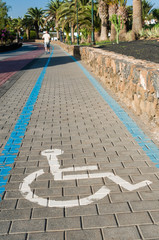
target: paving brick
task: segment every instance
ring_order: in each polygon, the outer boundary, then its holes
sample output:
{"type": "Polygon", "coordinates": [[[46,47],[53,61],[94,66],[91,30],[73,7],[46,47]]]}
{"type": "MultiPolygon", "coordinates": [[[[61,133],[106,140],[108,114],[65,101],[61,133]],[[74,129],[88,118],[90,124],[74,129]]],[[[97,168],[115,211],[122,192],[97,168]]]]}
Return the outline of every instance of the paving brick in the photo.
{"type": "Polygon", "coordinates": [[[62,218],[64,216],[64,212],[63,208],[50,208],[46,207],[44,208],[33,208],[32,217],[32,219],[36,219],[51,218],[62,218]]]}
{"type": "Polygon", "coordinates": [[[70,187],[72,188],[65,187],[64,190],[64,196],[74,196],[74,195],[76,196],[82,194],[90,195],[92,194],[90,186],[86,186],[84,187],[70,187]]]}
{"type": "Polygon", "coordinates": [[[30,233],[28,237],[28,240],[40,240],[38,239],[47,240],[64,240],[64,232],[52,232],[50,233],[46,232],[44,233],[30,233]]]}
{"type": "Polygon", "coordinates": [[[154,210],[156,211],[150,211],[150,214],[155,224],[158,224],[159,222],[159,209],[158,211],[154,210]]]}
{"type": "Polygon", "coordinates": [[[11,233],[24,233],[29,232],[27,233],[32,232],[44,232],[45,226],[45,220],[41,219],[36,220],[34,219],[30,220],[25,220],[13,221],[12,226],[10,232],[11,233]]]}
{"type": "Polygon", "coordinates": [[[100,202],[96,205],[98,206],[98,210],[100,215],[120,213],[129,213],[131,211],[129,207],[127,202],[119,203],[103,204],[101,204],[100,202]]]}
{"type": "Polygon", "coordinates": [[[147,214],[149,213],[143,212],[138,212],[136,213],[121,213],[117,214],[117,218],[119,222],[119,225],[122,226],[134,225],[143,224],[152,224],[152,221],[149,215],[147,214]]]}
{"type": "Polygon", "coordinates": [[[104,239],[107,240],[112,240],[110,239],[115,240],[115,239],[122,240],[128,240],[141,239],[141,238],[136,227],[130,226],[132,227],[126,227],[110,228],[105,228],[103,229],[104,235],[104,239]]]}
{"type": "Polygon", "coordinates": [[[26,240],[26,234],[15,234],[17,235],[11,234],[6,234],[4,235],[0,235],[0,239],[3,240],[26,240]]]}
{"type": "Polygon", "coordinates": [[[81,229],[81,224],[80,217],[72,217],[68,218],[69,217],[65,218],[53,218],[55,219],[51,218],[53,219],[50,218],[48,219],[47,228],[46,230],[49,231],[55,231],[70,230],[70,229],[72,230],[76,230],[81,229]]]}
{"type": "Polygon", "coordinates": [[[120,193],[110,193],[110,198],[113,203],[121,202],[130,201],[138,201],[140,200],[139,195],[135,192],[124,192],[120,193]]]}
{"type": "Polygon", "coordinates": [[[83,227],[84,229],[93,228],[97,228],[110,227],[117,226],[117,225],[114,215],[110,214],[106,215],[94,216],[84,216],[83,219],[83,227]]]}
{"type": "Polygon", "coordinates": [[[18,220],[16,219],[20,220],[23,219],[21,220],[25,219],[29,220],[30,218],[31,210],[25,209],[15,209],[13,210],[2,210],[0,213],[0,221],[5,220],[18,220]]]}
{"type": "Polygon", "coordinates": [[[2,210],[9,209],[14,209],[16,207],[17,199],[7,200],[6,199],[0,202],[0,209],[4,209],[2,210]]]}
{"type": "Polygon", "coordinates": [[[151,239],[158,240],[159,236],[159,228],[158,224],[154,225],[142,225],[141,224],[140,229],[145,240],[146,239],[151,239]]]}
{"type": "Polygon", "coordinates": [[[0,235],[7,234],[9,232],[10,226],[10,221],[0,221],[0,235]]]}
{"type": "Polygon", "coordinates": [[[67,239],[72,240],[74,239],[75,240],[101,240],[103,239],[101,233],[102,232],[98,229],[96,230],[83,230],[71,231],[67,231],[66,234],[67,239]]]}
{"type": "Polygon", "coordinates": [[[66,217],[81,216],[97,215],[97,212],[96,205],[92,204],[87,206],[82,206],[71,208],[66,208],[65,212],[66,216],[66,217]]]}
{"type": "Polygon", "coordinates": [[[155,211],[159,210],[159,202],[158,200],[154,201],[154,200],[149,201],[143,200],[145,201],[136,201],[136,202],[134,201],[130,202],[131,208],[132,208],[134,212],[144,211],[148,211],[155,210],[155,211]]]}

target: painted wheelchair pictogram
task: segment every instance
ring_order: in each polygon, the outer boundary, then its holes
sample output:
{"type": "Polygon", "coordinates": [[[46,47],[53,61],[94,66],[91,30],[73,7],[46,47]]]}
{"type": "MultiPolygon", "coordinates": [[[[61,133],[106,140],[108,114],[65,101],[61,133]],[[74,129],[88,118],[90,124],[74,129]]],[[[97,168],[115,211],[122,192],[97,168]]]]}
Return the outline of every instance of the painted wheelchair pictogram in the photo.
{"type": "MultiPolygon", "coordinates": [[[[114,183],[119,185],[125,189],[129,191],[132,191],[151,184],[153,182],[146,180],[136,184],[131,184],[120,177],[116,175],[115,175],[111,172],[96,173],[80,174],[76,174],[77,171],[81,171],[85,170],[88,171],[94,170],[98,170],[97,166],[95,165],[91,165],[79,167],[60,168],[60,164],[58,159],[57,156],[62,154],[64,153],[62,150],[58,149],[49,149],[41,152],[42,156],[46,156],[47,159],[49,164],[51,173],[54,177],[54,181],[65,181],[79,179],[94,179],[106,177],[114,182],[114,183]],[[71,175],[66,175],[64,174],[68,172],[73,172],[73,174],[71,175]]],[[[90,196],[79,199],[62,201],[46,199],[38,196],[34,194],[30,187],[31,183],[40,176],[44,173],[43,169],[39,170],[32,173],[26,177],[24,178],[23,183],[21,183],[19,188],[24,198],[34,203],[36,203],[42,206],[49,207],[73,207],[78,206],[87,205],[104,198],[104,197],[110,193],[110,189],[105,186],[101,187],[98,191],[91,195],[90,196]]]]}

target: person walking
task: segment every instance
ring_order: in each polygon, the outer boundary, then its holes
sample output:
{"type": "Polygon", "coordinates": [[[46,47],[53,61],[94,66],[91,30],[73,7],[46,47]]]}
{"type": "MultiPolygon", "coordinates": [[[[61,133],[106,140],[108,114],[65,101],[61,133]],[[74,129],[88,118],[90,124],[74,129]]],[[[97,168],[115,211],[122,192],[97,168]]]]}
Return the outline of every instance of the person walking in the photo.
{"type": "Polygon", "coordinates": [[[46,53],[50,53],[50,38],[51,38],[49,33],[48,32],[47,30],[44,35],[43,33],[42,39],[44,39],[44,43],[45,51],[46,53]]]}

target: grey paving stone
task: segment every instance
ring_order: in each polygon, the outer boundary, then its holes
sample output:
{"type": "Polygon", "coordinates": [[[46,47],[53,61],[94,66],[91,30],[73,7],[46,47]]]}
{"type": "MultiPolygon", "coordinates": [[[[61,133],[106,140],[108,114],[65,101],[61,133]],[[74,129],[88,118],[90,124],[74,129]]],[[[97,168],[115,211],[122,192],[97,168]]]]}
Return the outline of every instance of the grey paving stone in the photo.
{"type": "Polygon", "coordinates": [[[81,216],[97,215],[97,210],[96,205],[92,204],[87,206],[82,206],[71,208],[66,208],[65,212],[66,216],[66,217],[81,216]]]}
{"type": "Polygon", "coordinates": [[[119,213],[117,214],[117,218],[119,222],[120,227],[121,226],[136,225],[141,224],[139,225],[144,224],[152,224],[152,221],[150,217],[147,212],[137,212],[135,213],[119,213]]]}
{"type": "Polygon", "coordinates": [[[139,195],[135,192],[124,192],[120,193],[110,193],[110,198],[113,203],[116,203],[128,201],[139,201],[140,199],[139,195]]]}
{"type": "Polygon", "coordinates": [[[104,235],[104,239],[107,240],[134,240],[141,239],[141,238],[136,227],[134,226],[130,226],[132,227],[126,227],[110,228],[105,228],[103,229],[104,235]]]}
{"type": "Polygon", "coordinates": [[[0,213],[0,221],[7,220],[21,220],[27,219],[28,221],[30,218],[31,210],[25,209],[15,209],[13,210],[2,210],[0,213]]]}
{"type": "Polygon", "coordinates": [[[132,208],[134,212],[145,211],[152,211],[150,210],[154,211],[152,210],[156,211],[159,210],[159,202],[157,199],[156,201],[154,200],[149,201],[148,199],[147,201],[145,200],[143,201],[136,201],[136,202],[134,201],[130,202],[131,208],[132,208]]]}
{"type": "Polygon", "coordinates": [[[10,221],[0,221],[0,235],[7,234],[8,233],[10,228],[10,223],[11,225],[10,221]]]}
{"type": "Polygon", "coordinates": [[[10,191],[6,191],[4,198],[5,200],[16,199],[16,200],[19,199],[23,199],[23,197],[19,190],[18,188],[18,190],[10,191]]]}
{"type": "Polygon", "coordinates": [[[90,186],[86,186],[84,187],[70,187],[72,188],[65,187],[64,190],[64,196],[74,196],[74,195],[76,196],[81,194],[92,195],[91,189],[90,186]]]}
{"type": "Polygon", "coordinates": [[[47,240],[64,240],[64,232],[52,232],[50,233],[46,232],[44,233],[30,233],[28,237],[28,240],[40,240],[38,239],[47,240]]]}
{"type": "Polygon", "coordinates": [[[67,231],[66,234],[66,239],[71,240],[91,240],[89,239],[94,240],[101,240],[103,239],[101,233],[100,229],[96,229],[98,230],[83,230],[71,231],[67,231]]]}
{"type": "Polygon", "coordinates": [[[46,230],[49,231],[55,231],[70,230],[70,229],[72,230],[76,230],[81,229],[81,222],[80,217],[68,217],[70,218],[66,217],[68,218],[53,218],[55,219],[51,218],[53,219],[50,218],[48,219],[47,228],[46,230]]]}
{"type": "Polygon", "coordinates": [[[0,239],[3,240],[26,240],[26,234],[15,234],[17,235],[11,234],[6,234],[4,235],[0,235],[0,239]]]}
{"type": "Polygon", "coordinates": [[[159,191],[148,191],[144,192],[145,191],[141,192],[140,191],[140,196],[141,196],[143,200],[158,200],[159,198],[159,191]]]}
{"type": "Polygon", "coordinates": [[[9,209],[14,209],[16,207],[17,199],[8,200],[4,199],[6,200],[2,200],[0,203],[0,209],[4,209],[2,210],[9,209]]]}
{"type": "Polygon", "coordinates": [[[118,226],[117,225],[115,218],[113,214],[108,214],[108,215],[92,216],[84,216],[83,219],[83,228],[85,229],[98,228],[118,226]]]}
{"type": "Polygon", "coordinates": [[[41,219],[35,220],[37,219],[34,219],[30,220],[25,220],[13,221],[12,226],[10,232],[11,233],[21,233],[38,232],[44,232],[45,226],[45,220],[41,219]]]}
{"type": "Polygon", "coordinates": [[[32,217],[32,219],[36,219],[51,218],[62,218],[64,216],[64,212],[63,208],[50,208],[46,207],[44,208],[33,208],[32,217]]]}
{"type": "Polygon", "coordinates": [[[155,224],[159,224],[159,209],[158,211],[156,210],[154,211],[150,211],[150,215],[151,215],[153,220],[155,224]]]}
{"type": "Polygon", "coordinates": [[[129,207],[127,202],[119,203],[103,204],[101,204],[100,202],[96,205],[98,206],[98,210],[100,215],[120,213],[129,213],[131,211],[129,207]]]}
{"type": "Polygon", "coordinates": [[[140,229],[145,240],[146,239],[152,239],[157,240],[159,236],[159,226],[158,224],[154,225],[148,225],[144,224],[146,225],[142,225],[141,224],[140,229]]]}

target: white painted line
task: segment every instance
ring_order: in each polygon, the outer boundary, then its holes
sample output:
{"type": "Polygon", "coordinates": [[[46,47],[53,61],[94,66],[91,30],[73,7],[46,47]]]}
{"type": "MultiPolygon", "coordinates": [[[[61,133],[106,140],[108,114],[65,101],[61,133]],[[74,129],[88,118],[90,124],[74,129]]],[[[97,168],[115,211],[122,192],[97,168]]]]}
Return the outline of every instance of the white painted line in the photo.
{"type": "MultiPolygon", "coordinates": [[[[132,184],[126,181],[122,178],[118,176],[117,176],[110,172],[98,173],[79,174],[67,175],[63,175],[63,173],[73,172],[76,173],[76,171],[91,170],[98,170],[98,167],[95,165],[89,166],[75,167],[71,167],[62,169],[60,168],[60,164],[58,159],[57,156],[63,154],[63,153],[64,152],[59,149],[49,149],[41,152],[42,155],[47,157],[51,172],[54,177],[54,181],[63,181],[79,179],[91,179],[104,178],[106,177],[111,180],[115,183],[129,191],[132,191],[151,184],[153,182],[146,180],[136,184],[132,184]]],[[[39,204],[40,206],[51,207],[72,207],[86,205],[90,204],[103,198],[110,193],[110,189],[109,189],[105,186],[101,187],[97,192],[87,197],[79,199],[62,201],[50,200],[40,197],[33,193],[30,187],[31,183],[37,178],[41,175],[45,173],[44,172],[41,168],[41,170],[33,172],[25,178],[19,188],[24,198],[32,202],[39,204]]]]}

